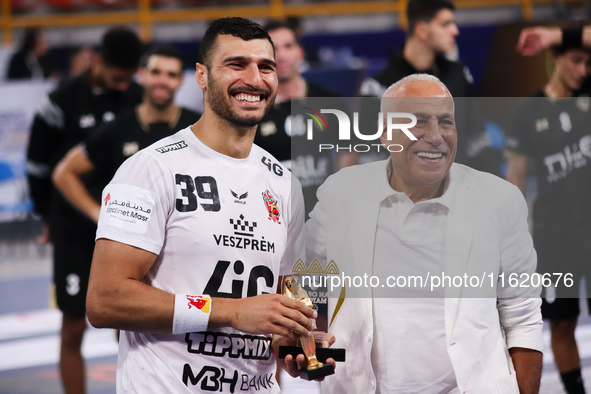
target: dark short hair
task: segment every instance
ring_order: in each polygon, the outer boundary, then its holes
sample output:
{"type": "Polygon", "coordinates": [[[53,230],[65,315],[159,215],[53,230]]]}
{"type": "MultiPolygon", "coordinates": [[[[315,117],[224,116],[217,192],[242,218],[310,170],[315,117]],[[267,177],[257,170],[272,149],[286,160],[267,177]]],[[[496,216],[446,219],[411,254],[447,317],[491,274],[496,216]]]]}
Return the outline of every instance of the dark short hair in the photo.
{"type": "Polygon", "coordinates": [[[551,52],[556,56],[562,55],[571,50],[580,50],[591,54],[591,49],[584,46],[581,39],[575,40],[568,39],[568,36],[573,33],[580,37],[582,36],[582,32],[583,26],[581,23],[573,23],[575,24],[570,24],[561,28],[563,36],[562,43],[558,45],[550,47],[551,52]]]}
{"type": "Polygon", "coordinates": [[[140,59],[140,67],[146,67],[148,63],[151,56],[160,56],[170,58],[174,58],[178,60],[183,64],[184,58],[182,52],[176,48],[168,45],[158,45],[151,48],[142,55],[140,59]]]}
{"type": "Polygon", "coordinates": [[[269,20],[264,26],[264,28],[268,31],[266,32],[270,32],[281,29],[287,29],[292,32],[296,42],[299,45],[301,45],[300,38],[295,29],[294,24],[287,21],[275,20],[269,20]]]}
{"type": "Polygon", "coordinates": [[[104,64],[110,67],[115,67],[125,69],[130,69],[137,68],[143,51],[143,47],[136,33],[125,27],[114,27],[109,30],[103,35],[100,50],[104,64]]]}
{"type": "Polygon", "coordinates": [[[413,35],[417,22],[430,22],[437,14],[441,9],[447,9],[451,11],[456,10],[452,0],[409,0],[406,12],[408,23],[408,35],[413,35]]]}
{"type": "Polygon", "coordinates": [[[246,41],[257,39],[267,39],[274,49],[273,43],[267,31],[262,26],[257,23],[247,19],[239,17],[228,17],[218,19],[213,21],[208,28],[200,44],[199,55],[201,63],[208,67],[211,55],[213,51],[217,37],[220,35],[229,35],[240,38],[246,41]]]}

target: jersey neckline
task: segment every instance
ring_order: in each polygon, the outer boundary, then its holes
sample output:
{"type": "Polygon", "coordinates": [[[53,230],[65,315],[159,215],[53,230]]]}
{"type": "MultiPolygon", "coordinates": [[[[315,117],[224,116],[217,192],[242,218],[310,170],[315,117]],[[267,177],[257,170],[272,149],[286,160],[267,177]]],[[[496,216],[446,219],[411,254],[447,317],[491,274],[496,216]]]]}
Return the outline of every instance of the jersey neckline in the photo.
{"type": "Polygon", "coordinates": [[[247,165],[251,163],[253,159],[253,151],[256,149],[254,143],[247,158],[241,159],[234,158],[221,153],[209,147],[200,140],[192,131],[189,126],[187,127],[180,132],[186,134],[187,138],[191,140],[196,147],[202,152],[211,158],[217,160],[221,161],[228,165],[236,167],[241,167],[247,165]]]}

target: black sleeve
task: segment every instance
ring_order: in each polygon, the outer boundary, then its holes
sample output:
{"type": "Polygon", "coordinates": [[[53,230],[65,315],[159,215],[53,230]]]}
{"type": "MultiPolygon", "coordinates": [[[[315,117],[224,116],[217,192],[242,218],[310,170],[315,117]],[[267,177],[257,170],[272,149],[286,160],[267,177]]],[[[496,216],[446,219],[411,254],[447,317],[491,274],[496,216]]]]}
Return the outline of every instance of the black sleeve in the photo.
{"type": "Polygon", "coordinates": [[[511,126],[508,131],[506,147],[508,151],[514,152],[526,156],[532,156],[531,147],[534,145],[529,141],[528,134],[529,136],[528,130],[532,121],[531,119],[535,119],[534,111],[532,110],[532,106],[535,107],[535,103],[542,103],[543,99],[537,98],[527,98],[527,102],[523,103],[516,108],[512,115],[511,122],[511,126]]]}
{"type": "Polygon", "coordinates": [[[50,96],[46,96],[43,100],[37,110],[33,122],[27,152],[27,176],[30,195],[33,202],[33,208],[35,212],[43,217],[46,216],[50,202],[52,191],[51,173],[57,161],[56,152],[58,152],[64,136],[64,114],[62,108],[55,103],[50,96]]]}
{"type": "Polygon", "coordinates": [[[26,79],[31,78],[31,74],[25,61],[24,55],[19,52],[13,55],[10,61],[7,72],[7,80],[13,80],[26,79]]]}

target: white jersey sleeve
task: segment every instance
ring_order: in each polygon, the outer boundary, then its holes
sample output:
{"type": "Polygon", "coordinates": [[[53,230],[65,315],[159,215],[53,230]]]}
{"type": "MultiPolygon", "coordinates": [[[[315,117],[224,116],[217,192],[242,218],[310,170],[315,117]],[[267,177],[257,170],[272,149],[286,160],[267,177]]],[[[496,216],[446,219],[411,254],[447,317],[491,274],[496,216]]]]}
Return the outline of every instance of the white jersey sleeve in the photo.
{"type": "Polygon", "coordinates": [[[166,222],[172,208],[172,197],[174,193],[169,182],[165,182],[165,174],[170,171],[148,154],[142,152],[134,156],[133,160],[127,160],[119,169],[111,182],[103,191],[97,235],[97,239],[104,238],[116,240],[151,252],[159,255],[164,242],[166,222]]]}

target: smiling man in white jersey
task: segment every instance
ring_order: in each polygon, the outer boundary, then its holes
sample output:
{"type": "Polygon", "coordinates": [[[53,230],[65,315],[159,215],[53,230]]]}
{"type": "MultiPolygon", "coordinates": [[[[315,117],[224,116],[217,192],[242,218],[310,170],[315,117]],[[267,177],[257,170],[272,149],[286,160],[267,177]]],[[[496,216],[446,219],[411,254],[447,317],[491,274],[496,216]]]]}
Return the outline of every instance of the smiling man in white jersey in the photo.
{"type": "Polygon", "coordinates": [[[267,153],[253,144],[256,127],[276,96],[277,80],[273,45],[266,31],[257,24],[243,18],[225,18],[213,21],[200,44],[201,63],[197,63],[196,80],[204,95],[204,114],[197,123],[141,151],[124,163],[104,191],[88,295],[88,317],[94,326],[122,329],[118,363],[117,392],[280,392],[275,380],[275,361],[271,353],[271,333],[296,339],[297,335],[309,335],[316,312],[300,303],[276,293],[279,275],[290,272],[292,254],[291,235],[298,233],[303,225],[303,211],[301,189],[289,172],[267,153]]]}

